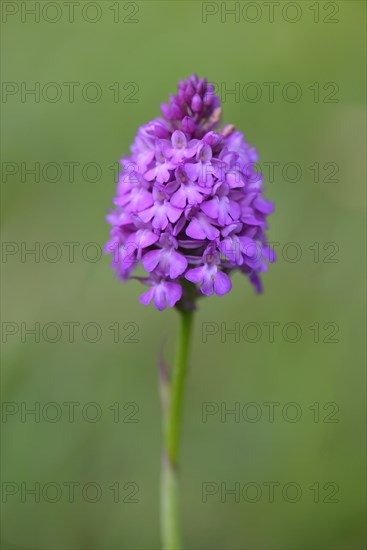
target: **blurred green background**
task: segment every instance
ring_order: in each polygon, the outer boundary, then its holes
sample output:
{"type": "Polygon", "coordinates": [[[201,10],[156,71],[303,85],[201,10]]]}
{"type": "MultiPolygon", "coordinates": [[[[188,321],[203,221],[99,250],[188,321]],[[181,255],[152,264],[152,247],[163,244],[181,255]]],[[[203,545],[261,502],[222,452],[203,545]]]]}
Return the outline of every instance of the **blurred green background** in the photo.
{"type": "Polygon", "coordinates": [[[2,230],[3,409],[2,428],[3,549],[101,550],[159,548],[159,486],[161,421],[157,382],[157,363],[162,343],[168,364],[172,359],[178,319],[174,310],[160,313],[137,302],[141,289],[137,281],[124,285],[115,279],[106,256],[95,258],[97,242],[101,247],[109,233],[104,219],[115,189],[114,165],[128,150],[139,125],[159,115],[159,104],[176,90],[177,81],[195,72],[218,84],[223,100],[224,122],[235,124],[259,150],[261,162],[276,162],[273,182],[266,170],[266,196],[276,203],[276,213],[270,218],[269,240],[278,242],[278,261],[263,278],[265,293],[257,297],[244,277],[234,276],[234,290],[226,297],[203,299],[196,317],[185,405],[182,450],[182,515],[187,549],[244,550],[364,549],[365,446],[364,369],[364,253],[365,1],[296,2],[301,15],[281,1],[272,23],[265,3],[225,3],[186,1],[77,2],[73,23],[63,2],[50,4],[37,21],[25,12],[35,2],[2,2],[2,230]],[[303,96],[293,103],[281,94],[288,82],[297,82],[303,96]],[[263,93],[257,102],[247,100],[255,91],[245,86],[253,81],[263,93]],[[40,101],[20,91],[40,85],[40,101]],[[84,88],[88,82],[96,82],[102,98],[92,103],[94,87],[84,88]],[[236,4],[241,8],[239,21],[224,12],[236,4]],[[203,421],[203,408],[208,401],[216,412],[203,421]],[[74,102],[69,101],[67,82],[76,82],[74,102]],[[265,82],[278,82],[272,103],[265,82]],[[23,172],[40,162],[40,178],[23,172]],[[24,249],[40,246],[40,258],[24,254],[24,249]],[[272,343],[267,332],[268,322],[278,323],[272,343]],[[76,243],[74,262],[70,262],[66,243],[76,243]],[[203,484],[209,481],[214,495],[203,498],[203,484]],[[276,483],[273,503],[269,501],[267,483],[276,483]],[[238,483],[240,499],[224,493],[238,483]],[[39,323],[39,339],[24,332],[39,323]],[[290,343],[295,334],[289,322],[302,329],[298,341],[290,343]],[[297,242],[301,255],[294,261],[295,248],[287,248],[288,242],[297,242]],[[302,169],[299,177],[286,165],[293,162],[302,169]],[[74,343],[68,336],[69,325],[76,322],[74,343]],[[223,94],[240,85],[241,96],[223,94]],[[269,401],[275,407],[274,422],[269,421],[269,401]],[[241,417],[223,413],[240,406],[241,417]],[[68,175],[69,163],[75,163],[75,180],[68,175]],[[76,482],[74,499],[69,499],[70,482],[76,482]],[[237,325],[240,338],[225,334],[237,325]],[[204,339],[205,322],[215,333],[204,339]],[[55,103],[49,99],[61,88],[62,95],[55,103]],[[39,419],[25,410],[39,407],[39,419]],[[75,420],[69,418],[70,402],[74,403],[75,420]],[[96,176],[90,163],[97,163],[101,172],[96,176]],[[202,9],[212,12],[204,23],[202,9]],[[99,326],[99,336],[88,322],[99,326]],[[39,497],[26,492],[35,487],[39,497]]]}

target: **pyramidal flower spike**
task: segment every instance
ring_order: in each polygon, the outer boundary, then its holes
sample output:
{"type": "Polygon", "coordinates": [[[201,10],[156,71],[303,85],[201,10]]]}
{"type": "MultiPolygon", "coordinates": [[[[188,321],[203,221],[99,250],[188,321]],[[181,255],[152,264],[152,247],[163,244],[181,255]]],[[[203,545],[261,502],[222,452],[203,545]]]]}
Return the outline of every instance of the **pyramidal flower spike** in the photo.
{"type": "Polygon", "coordinates": [[[266,244],[266,219],[273,209],[272,204],[263,197],[261,175],[255,170],[258,157],[255,149],[246,142],[243,135],[229,124],[218,130],[221,118],[220,102],[213,90],[213,86],[195,75],[179,83],[177,95],[171,96],[169,102],[161,105],[163,118],[158,118],[144,125],[139,129],[129,156],[121,160],[122,168],[114,201],[115,207],[107,219],[112,226],[111,238],[106,248],[113,256],[112,267],[124,282],[133,276],[139,262],[147,274],[138,280],[151,288],[139,298],[144,305],[151,303],[159,310],[175,306],[180,300],[193,308],[199,295],[227,294],[231,289],[230,277],[236,271],[241,271],[258,292],[261,287],[259,275],[274,258],[266,244]]]}
{"type": "Polygon", "coordinates": [[[168,386],[164,409],[165,421],[165,444],[162,473],[162,524],[163,548],[170,549],[181,547],[177,513],[177,467],[180,417],[184,374],[186,366],[192,315],[200,296],[223,296],[232,290],[231,275],[240,270],[257,292],[262,290],[260,275],[275,258],[266,240],[267,216],[273,212],[273,205],[263,197],[262,176],[256,171],[257,151],[231,123],[221,127],[221,106],[212,84],[194,75],[178,83],[177,94],[170,96],[168,103],[161,104],[162,116],[140,127],[131,149],[131,155],[123,158],[113,208],[107,218],[111,226],[110,238],[104,250],[112,256],[112,267],[121,280],[137,279],[146,287],[139,300],[145,306],[151,304],[160,311],[176,307],[181,314],[181,330],[178,351],[171,381],[166,376],[160,379],[168,386]],[[134,272],[138,265],[144,270],[143,276],[136,276],[134,272]]]}

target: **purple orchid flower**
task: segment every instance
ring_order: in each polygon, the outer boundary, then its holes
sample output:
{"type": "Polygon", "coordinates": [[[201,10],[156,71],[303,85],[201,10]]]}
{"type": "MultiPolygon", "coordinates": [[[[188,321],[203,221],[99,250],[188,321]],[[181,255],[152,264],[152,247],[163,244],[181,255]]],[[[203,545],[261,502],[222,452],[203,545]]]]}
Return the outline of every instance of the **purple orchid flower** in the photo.
{"type": "Polygon", "coordinates": [[[140,212],[139,216],[142,221],[146,223],[152,220],[152,225],[154,229],[162,230],[166,229],[169,221],[173,223],[177,221],[181,214],[182,210],[170,204],[166,197],[165,193],[157,188],[153,190],[154,205],[149,208],[140,212]]]}
{"type": "Polygon", "coordinates": [[[216,167],[214,162],[212,162],[212,150],[209,144],[203,141],[197,148],[196,163],[191,163],[186,165],[186,169],[189,176],[193,181],[197,181],[202,186],[211,188],[214,183],[214,176],[218,167],[216,167]]]}
{"type": "Polygon", "coordinates": [[[188,265],[187,260],[183,254],[177,252],[178,244],[176,239],[169,233],[163,233],[158,244],[163,248],[148,251],[143,258],[142,263],[145,270],[150,273],[154,271],[161,276],[168,277],[171,279],[176,279],[185,271],[188,265]]]}
{"type": "Polygon", "coordinates": [[[154,180],[160,184],[168,182],[170,178],[170,171],[174,169],[177,166],[171,162],[167,161],[161,149],[158,148],[155,153],[155,158],[156,162],[154,166],[145,172],[144,177],[146,180],[150,182],[154,180]]]}
{"type": "Polygon", "coordinates": [[[156,308],[161,311],[165,309],[167,305],[172,308],[179,301],[182,296],[182,287],[179,283],[168,282],[164,280],[159,280],[152,283],[152,286],[147,292],[140,296],[140,302],[145,305],[148,305],[153,298],[153,302],[156,308]]]}
{"type": "Polygon", "coordinates": [[[185,135],[182,131],[177,130],[172,133],[171,141],[165,140],[167,141],[162,140],[160,145],[163,153],[166,158],[176,165],[180,163],[185,159],[192,158],[196,153],[199,144],[199,140],[193,139],[188,142],[185,135]]]}
{"type": "Polygon", "coordinates": [[[210,250],[206,252],[203,258],[204,262],[202,266],[188,270],[185,276],[186,279],[194,283],[200,283],[200,290],[204,295],[209,296],[215,292],[218,296],[222,296],[230,291],[232,287],[231,281],[228,275],[219,269],[220,259],[218,252],[213,250],[210,244],[210,250]]]}
{"type": "Polygon", "coordinates": [[[175,173],[176,180],[179,184],[179,189],[173,193],[171,200],[171,204],[179,208],[185,208],[187,202],[191,207],[200,204],[204,200],[204,196],[210,193],[206,189],[198,186],[194,181],[190,179],[186,169],[188,165],[179,165],[175,173]]]}

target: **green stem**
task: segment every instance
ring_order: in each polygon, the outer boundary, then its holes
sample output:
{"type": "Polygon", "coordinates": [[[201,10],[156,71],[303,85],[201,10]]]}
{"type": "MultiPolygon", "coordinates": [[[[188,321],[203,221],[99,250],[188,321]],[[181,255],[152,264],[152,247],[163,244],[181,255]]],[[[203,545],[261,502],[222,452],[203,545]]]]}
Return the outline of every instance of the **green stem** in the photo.
{"type": "Polygon", "coordinates": [[[193,312],[180,310],[180,330],[176,355],[169,392],[167,407],[165,411],[164,449],[162,458],[161,503],[161,522],[163,550],[178,550],[182,549],[181,533],[179,521],[178,482],[178,463],[183,396],[185,375],[186,373],[192,323],[193,312]]]}

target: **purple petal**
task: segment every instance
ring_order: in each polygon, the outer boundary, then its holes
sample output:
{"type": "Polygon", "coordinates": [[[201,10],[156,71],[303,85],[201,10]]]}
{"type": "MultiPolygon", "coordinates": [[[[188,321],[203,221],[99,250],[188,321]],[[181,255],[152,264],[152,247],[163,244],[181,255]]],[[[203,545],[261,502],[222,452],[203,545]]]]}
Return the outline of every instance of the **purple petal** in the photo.
{"type": "Polygon", "coordinates": [[[154,287],[151,287],[147,292],[143,294],[139,297],[139,301],[144,305],[146,306],[149,304],[153,297],[154,293],[154,287]]]}
{"type": "Polygon", "coordinates": [[[209,162],[212,158],[212,150],[209,144],[203,142],[200,146],[198,154],[199,159],[204,163],[205,163],[209,162]]]}
{"type": "Polygon", "coordinates": [[[249,225],[259,226],[263,225],[264,222],[258,219],[253,215],[249,214],[247,214],[242,216],[241,221],[249,225]]]}
{"type": "Polygon", "coordinates": [[[229,213],[233,220],[238,220],[241,214],[241,209],[239,205],[235,202],[232,200],[230,200],[229,203],[229,213]]]}
{"type": "Polygon", "coordinates": [[[160,237],[148,229],[142,229],[137,232],[135,241],[138,247],[141,248],[145,248],[155,243],[159,238],[160,237]]]}
{"type": "Polygon", "coordinates": [[[156,209],[156,205],[153,205],[153,206],[149,208],[140,212],[139,213],[139,218],[145,223],[149,222],[153,217],[155,213],[156,209]]]}
{"type": "Polygon", "coordinates": [[[201,172],[201,164],[199,163],[193,164],[189,163],[185,165],[185,170],[190,180],[195,181],[197,180],[201,172]]]}
{"type": "Polygon", "coordinates": [[[267,215],[272,213],[274,210],[274,206],[272,202],[268,201],[259,195],[253,202],[254,207],[259,211],[262,213],[267,215]]]}
{"type": "Polygon", "coordinates": [[[171,158],[171,157],[173,154],[174,150],[170,141],[166,140],[161,140],[159,145],[165,158],[171,158]]]}
{"type": "Polygon", "coordinates": [[[214,287],[214,283],[212,277],[206,277],[203,282],[200,288],[201,293],[207,296],[211,296],[213,293],[214,287]]]}
{"type": "Polygon", "coordinates": [[[214,174],[215,176],[215,170],[213,164],[209,162],[205,162],[207,163],[200,163],[199,166],[199,174],[198,178],[201,185],[203,185],[207,187],[212,187],[214,182],[213,177],[214,174]]]}
{"type": "Polygon", "coordinates": [[[182,213],[182,209],[178,208],[177,208],[169,203],[167,203],[166,210],[168,218],[172,223],[174,223],[178,220],[182,213]]]}
{"type": "MultiPolygon", "coordinates": [[[[219,237],[220,233],[218,229],[212,225],[210,221],[205,215],[201,215],[199,219],[200,223],[205,235],[209,240],[213,240],[219,237]]],[[[198,237],[193,237],[196,238],[200,238],[198,237]]]]}
{"type": "Polygon", "coordinates": [[[251,282],[255,288],[255,290],[257,293],[261,293],[262,291],[262,285],[261,280],[257,273],[251,273],[249,277],[249,278],[251,282]]]}
{"type": "Polygon", "coordinates": [[[174,148],[179,149],[186,147],[187,143],[187,141],[184,133],[178,130],[175,130],[172,135],[171,141],[174,148]]]}
{"type": "Polygon", "coordinates": [[[274,249],[266,245],[264,245],[262,249],[263,256],[271,263],[274,263],[276,260],[276,254],[274,249]]]}
{"type": "Polygon", "coordinates": [[[170,272],[169,274],[171,279],[175,279],[185,271],[187,267],[188,263],[185,257],[181,254],[175,251],[172,252],[170,267],[170,272]]]}
{"type": "Polygon", "coordinates": [[[230,188],[239,188],[244,187],[245,184],[243,180],[243,176],[241,175],[239,171],[235,172],[237,173],[230,173],[226,174],[225,182],[228,184],[230,188]]]}
{"type": "Polygon", "coordinates": [[[205,266],[202,266],[188,270],[185,276],[186,279],[194,283],[200,283],[204,279],[206,268],[205,266]]]}
{"type": "Polygon", "coordinates": [[[186,234],[190,237],[194,239],[203,240],[206,238],[206,234],[197,219],[194,218],[189,224],[187,228],[186,229],[186,234]]]}
{"type": "Polygon", "coordinates": [[[144,178],[148,181],[151,181],[155,179],[156,175],[156,167],[153,168],[149,170],[144,174],[144,178]]]}
{"type": "Polygon", "coordinates": [[[239,238],[241,245],[242,252],[249,258],[253,260],[261,257],[261,247],[253,240],[248,237],[244,236],[243,237],[239,237],[239,238]]]}
{"type": "Polygon", "coordinates": [[[172,166],[165,163],[162,164],[156,167],[156,176],[157,182],[161,183],[165,183],[169,181],[170,177],[169,166],[172,166]]]}
{"type": "Polygon", "coordinates": [[[156,308],[160,311],[165,310],[166,306],[165,294],[166,296],[165,287],[162,282],[155,287],[154,298],[154,304],[156,308]]]}
{"type": "Polygon", "coordinates": [[[157,208],[156,209],[155,216],[154,216],[152,224],[155,229],[158,229],[163,230],[167,227],[168,223],[168,219],[166,214],[166,210],[163,205],[162,205],[157,208]]]}
{"type": "Polygon", "coordinates": [[[224,239],[224,240],[220,242],[218,247],[223,256],[227,257],[231,262],[240,265],[244,262],[243,261],[239,239],[235,236],[233,237],[228,237],[224,239]]]}
{"type": "Polygon", "coordinates": [[[142,258],[142,264],[144,268],[147,272],[152,272],[157,266],[159,262],[161,250],[153,250],[145,253],[142,258]]]}
{"type": "Polygon", "coordinates": [[[166,284],[165,282],[166,292],[166,298],[169,306],[173,308],[176,303],[176,302],[180,300],[182,296],[182,287],[180,284],[167,282],[166,284]]]}
{"type": "Polygon", "coordinates": [[[214,280],[214,289],[215,293],[219,296],[221,296],[227,293],[231,290],[232,286],[231,280],[230,279],[228,275],[222,271],[218,270],[214,280]]]}
{"type": "Polygon", "coordinates": [[[198,146],[200,142],[199,140],[193,139],[188,144],[185,150],[185,157],[187,158],[191,158],[196,154],[198,146]]]}
{"type": "Polygon", "coordinates": [[[131,201],[137,212],[144,210],[150,207],[153,203],[153,198],[150,192],[146,191],[148,190],[141,189],[141,190],[135,192],[135,196],[134,198],[134,193],[133,191],[133,196],[132,201],[131,201]]]}
{"type": "Polygon", "coordinates": [[[214,199],[204,202],[201,205],[201,209],[205,214],[214,219],[217,219],[218,215],[218,199],[216,196],[214,199]]]}
{"type": "Polygon", "coordinates": [[[175,206],[175,207],[183,209],[186,205],[187,200],[186,198],[186,194],[182,186],[172,195],[172,196],[170,201],[171,205],[175,206]]]}
{"type": "Polygon", "coordinates": [[[223,136],[214,131],[210,131],[204,136],[203,141],[208,144],[212,147],[214,148],[220,144],[223,139],[223,136]]]}
{"type": "Polygon", "coordinates": [[[199,191],[195,185],[188,185],[186,189],[186,193],[189,204],[194,206],[200,204],[203,200],[203,196],[199,191]]]}

